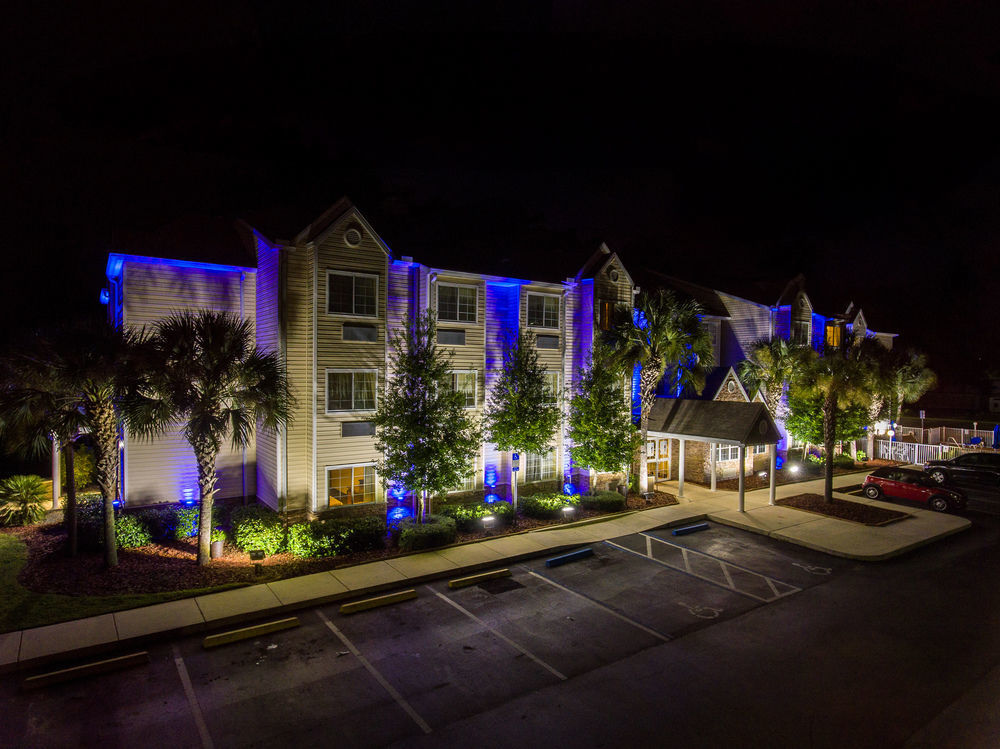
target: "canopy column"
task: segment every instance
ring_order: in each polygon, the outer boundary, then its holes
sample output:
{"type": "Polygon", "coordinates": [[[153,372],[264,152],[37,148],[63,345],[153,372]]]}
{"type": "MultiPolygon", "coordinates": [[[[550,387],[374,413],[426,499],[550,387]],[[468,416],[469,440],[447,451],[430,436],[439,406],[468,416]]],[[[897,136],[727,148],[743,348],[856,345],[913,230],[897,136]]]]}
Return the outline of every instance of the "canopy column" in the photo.
{"type": "Polygon", "coordinates": [[[683,498],[684,494],[685,462],[685,439],[681,438],[679,440],[679,454],[678,477],[678,498],[683,498]]]}
{"type": "Polygon", "coordinates": [[[776,493],[776,481],[777,459],[777,444],[770,444],[770,451],[769,486],[769,505],[775,505],[776,493]]]}
{"type": "Polygon", "coordinates": [[[738,453],[739,457],[738,494],[738,506],[739,512],[745,512],[745,468],[746,446],[740,443],[738,453]]]}
{"type": "Polygon", "coordinates": [[[61,476],[60,478],[61,469],[60,450],[58,440],[52,439],[52,446],[51,467],[52,473],[52,510],[58,509],[61,490],[61,476]]]}
{"type": "Polygon", "coordinates": [[[717,457],[717,444],[713,442],[709,444],[710,454],[710,490],[714,493],[717,489],[716,465],[717,457]]]}

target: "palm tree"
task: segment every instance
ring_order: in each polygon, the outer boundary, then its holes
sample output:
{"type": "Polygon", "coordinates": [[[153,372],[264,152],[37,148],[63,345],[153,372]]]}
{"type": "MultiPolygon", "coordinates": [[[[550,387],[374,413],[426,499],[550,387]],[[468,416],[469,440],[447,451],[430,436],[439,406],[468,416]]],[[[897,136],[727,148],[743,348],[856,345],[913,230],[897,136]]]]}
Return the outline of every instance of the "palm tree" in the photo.
{"type": "Polygon", "coordinates": [[[785,415],[782,403],[785,387],[805,360],[808,347],[777,337],[760,339],[751,345],[747,357],[739,366],[740,379],[752,390],[760,390],[763,395],[767,409],[775,419],[783,419],[785,415]]]}
{"type": "Polygon", "coordinates": [[[157,323],[150,341],[145,347],[144,366],[126,398],[125,419],[130,432],[142,438],[152,439],[180,420],[183,435],[193,449],[197,461],[200,501],[198,565],[208,565],[217,456],[227,436],[234,448],[246,447],[251,441],[256,427],[274,431],[288,421],[292,401],[282,361],[279,355],[255,348],[253,322],[225,313],[205,310],[197,313],[187,312],[177,313],[157,323]]]}
{"type": "Polygon", "coordinates": [[[892,359],[891,381],[893,401],[895,406],[895,421],[900,421],[903,403],[912,403],[920,399],[923,395],[936,386],[937,382],[936,374],[927,367],[927,357],[911,349],[904,352],[898,352],[892,359]]]}
{"type": "Polygon", "coordinates": [[[702,308],[694,301],[680,299],[669,290],[660,290],[653,294],[641,293],[633,310],[622,304],[616,310],[615,324],[608,335],[612,362],[627,373],[637,366],[641,368],[639,386],[641,442],[634,459],[639,472],[640,488],[644,492],[648,489],[646,473],[642,468],[641,454],[646,442],[649,413],[654,401],[657,387],[663,381],[668,392],[679,394],[687,387],[700,393],[704,387],[706,372],[715,364],[710,334],[701,325],[702,308]]]}
{"type": "Polygon", "coordinates": [[[833,456],[838,410],[849,405],[869,406],[870,400],[870,390],[875,354],[873,347],[881,345],[871,339],[848,338],[841,347],[828,349],[822,356],[810,350],[802,367],[796,372],[792,385],[807,394],[822,397],[823,433],[825,454],[824,495],[826,502],[832,502],[833,456]]]}

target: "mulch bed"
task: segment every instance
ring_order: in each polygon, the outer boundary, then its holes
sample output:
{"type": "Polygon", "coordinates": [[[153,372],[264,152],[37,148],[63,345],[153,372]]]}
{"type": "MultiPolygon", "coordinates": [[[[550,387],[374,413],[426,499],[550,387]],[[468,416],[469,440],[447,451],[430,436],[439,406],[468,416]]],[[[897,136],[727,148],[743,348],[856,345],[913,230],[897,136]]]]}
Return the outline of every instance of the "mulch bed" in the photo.
{"type": "Polygon", "coordinates": [[[817,514],[871,526],[882,526],[909,517],[908,513],[897,511],[837,498],[833,498],[832,503],[827,503],[822,495],[816,494],[802,494],[776,500],[777,505],[790,507],[817,514]]]}
{"type": "MultiPolygon", "coordinates": [[[[66,532],[60,523],[1,530],[14,534],[24,541],[28,551],[26,563],[18,578],[23,586],[33,591],[85,596],[102,596],[135,593],[147,593],[212,587],[227,584],[253,584],[330,570],[399,556],[400,552],[387,541],[385,549],[318,559],[302,559],[287,553],[266,557],[257,573],[247,554],[227,544],[224,555],[206,567],[196,566],[197,540],[193,538],[182,541],[164,541],[136,549],[119,550],[119,567],[106,571],[101,553],[81,552],[73,559],[65,555],[66,532]]],[[[627,508],[632,510],[677,504],[677,500],[667,492],[652,492],[646,500],[641,495],[629,494],[627,508]]],[[[494,537],[562,523],[558,520],[540,520],[519,515],[514,529],[498,529],[489,535],[494,537]]],[[[484,532],[458,535],[458,544],[486,538],[484,532]]],[[[574,520],[581,520],[606,514],[579,509],[574,520]]]]}

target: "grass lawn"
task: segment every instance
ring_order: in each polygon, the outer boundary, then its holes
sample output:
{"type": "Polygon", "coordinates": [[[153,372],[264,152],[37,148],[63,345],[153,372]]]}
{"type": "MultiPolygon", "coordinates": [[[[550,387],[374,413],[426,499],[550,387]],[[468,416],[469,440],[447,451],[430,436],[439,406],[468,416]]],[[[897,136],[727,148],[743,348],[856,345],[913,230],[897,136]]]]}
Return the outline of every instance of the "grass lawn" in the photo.
{"type": "Polygon", "coordinates": [[[0,534],[0,633],[40,626],[178,599],[242,586],[242,583],[227,584],[210,588],[192,589],[159,593],[133,594],[106,596],[76,596],[47,593],[37,593],[22,587],[16,579],[27,558],[27,549],[23,541],[12,534],[0,534]]]}

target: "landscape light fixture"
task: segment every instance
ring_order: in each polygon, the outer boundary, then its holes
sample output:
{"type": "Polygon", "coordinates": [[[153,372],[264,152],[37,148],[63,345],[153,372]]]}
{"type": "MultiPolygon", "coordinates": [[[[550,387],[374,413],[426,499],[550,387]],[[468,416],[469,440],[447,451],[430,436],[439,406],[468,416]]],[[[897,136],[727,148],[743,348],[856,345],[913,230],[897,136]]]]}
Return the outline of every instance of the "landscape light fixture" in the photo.
{"type": "Polygon", "coordinates": [[[490,533],[497,518],[493,515],[485,515],[482,519],[484,530],[488,535],[490,533]]]}
{"type": "Polygon", "coordinates": [[[567,505],[562,508],[563,517],[568,521],[571,520],[574,516],[576,508],[572,505],[567,505]]]}
{"type": "Polygon", "coordinates": [[[799,466],[797,464],[795,465],[791,465],[789,468],[790,473],[795,474],[797,474],[799,470],[799,466]]]}
{"type": "Polygon", "coordinates": [[[261,563],[265,556],[264,550],[250,550],[249,555],[251,560],[254,564],[254,570],[255,576],[260,574],[262,566],[261,563]]]}

